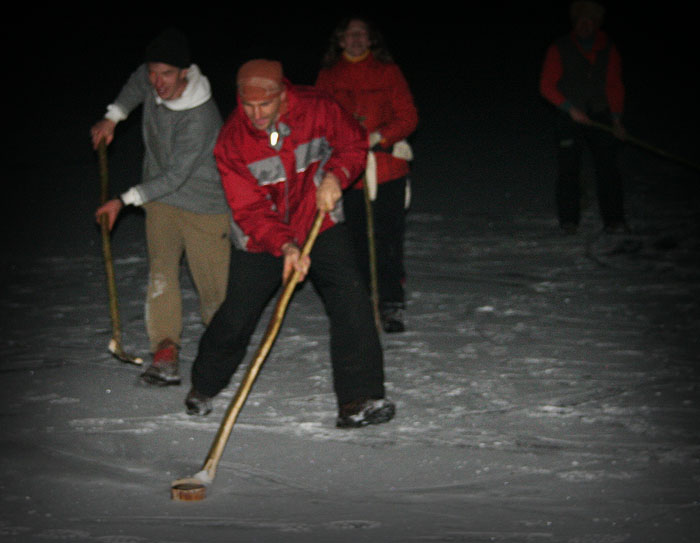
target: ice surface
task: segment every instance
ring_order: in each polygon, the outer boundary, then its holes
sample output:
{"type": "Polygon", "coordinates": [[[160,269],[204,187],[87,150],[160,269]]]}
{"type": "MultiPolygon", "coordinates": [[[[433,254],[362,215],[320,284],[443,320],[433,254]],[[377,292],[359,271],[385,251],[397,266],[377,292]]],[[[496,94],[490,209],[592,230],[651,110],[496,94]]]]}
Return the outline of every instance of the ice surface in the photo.
{"type": "MultiPolygon", "coordinates": [[[[202,420],[184,414],[185,386],[154,390],[137,384],[141,368],[116,361],[107,350],[111,329],[99,234],[91,216],[98,197],[98,171],[86,130],[115,90],[108,87],[81,101],[60,87],[46,137],[15,157],[11,169],[30,211],[13,221],[2,265],[0,363],[2,378],[0,481],[0,541],[171,542],[405,542],[416,541],[618,543],[694,541],[700,531],[700,410],[698,358],[700,311],[697,173],[629,146],[622,157],[632,235],[603,236],[594,201],[588,201],[580,234],[564,237],[558,230],[552,211],[553,165],[547,111],[532,88],[540,52],[521,54],[522,84],[491,85],[501,68],[477,66],[466,88],[433,100],[416,78],[422,125],[414,140],[413,205],[408,216],[406,251],[408,305],[406,333],[383,336],[388,392],[397,405],[397,418],[388,424],[351,431],[334,429],[335,400],[331,391],[327,323],[313,289],[305,285],[292,300],[280,335],[236,424],[206,499],[193,504],[170,501],[170,482],[198,473],[240,377],[214,401],[214,413],[202,420]]],[[[125,349],[147,357],[143,316],[146,270],[142,214],[123,215],[112,237],[125,349]]],[[[124,125],[109,152],[114,187],[124,187],[138,178],[138,125],[124,125]]],[[[201,331],[195,293],[183,266],[186,314],[181,364],[186,383],[201,331]]],[[[675,133],[664,132],[668,145],[690,145],[675,133]]],[[[256,346],[267,322],[267,313],[253,339],[256,346]]]]}

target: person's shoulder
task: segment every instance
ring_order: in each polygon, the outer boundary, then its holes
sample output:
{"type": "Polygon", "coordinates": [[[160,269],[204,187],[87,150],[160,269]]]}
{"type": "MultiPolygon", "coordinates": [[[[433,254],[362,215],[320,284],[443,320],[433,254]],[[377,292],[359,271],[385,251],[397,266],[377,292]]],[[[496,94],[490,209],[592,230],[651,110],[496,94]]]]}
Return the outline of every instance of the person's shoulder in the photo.
{"type": "Polygon", "coordinates": [[[601,48],[607,48],[605,47],[615,48],[616,46],[613,39],[611,37],[605,30],[599,29],[596,36],[596,41],[599,42],[601,48]]]}
{"type": "Polygon", "coordinates": [[[398,79],[402,79],[405,77],[402,70],[397,63],[393,62],[381,63],[383,62],[377,62],[378,66],[377,65],[376,69],[378,73],[383,75],[387,80],[395,82],[398,79]]]}
{"type": "Polygon", "coordinates": [[[224,142],[240,142],[245,137],[246,131],[245,123],[239,107],[236,107],[228,116],[224,121],[219,133],[218,140],[224,142]]]}
{"type": "Polygon", "coordinates": [[[319,74],[325,76],[336,74],[339,72],[342,72],[346,64],[346,63],[342,62],[339,60],[331,64],[325,65],[320,68],[319,74]]]}
{"type": "Polygon", "coordinates": [[[337,103],[326,90],[316,87],[308,85],[295,85],[292,89],[291,95],[293,96],[293,101],[298,107],[305,108],[311,107],[315,108],[334,107],[337,103]]]}
{"type": "Polygon", "coordinates": [[[326,92],[319,88],[311,85],[304,85],[296,84],[291,87],[288,91],[297,99],[302,100],[311,100],[321,98],[327,94],[326,92]]]}

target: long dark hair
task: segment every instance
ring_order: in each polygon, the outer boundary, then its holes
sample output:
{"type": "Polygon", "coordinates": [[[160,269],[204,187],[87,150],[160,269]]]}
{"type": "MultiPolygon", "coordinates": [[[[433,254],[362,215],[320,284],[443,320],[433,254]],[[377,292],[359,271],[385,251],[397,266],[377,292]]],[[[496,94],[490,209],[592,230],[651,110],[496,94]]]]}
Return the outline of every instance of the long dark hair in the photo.
{"type": "Polygon", "coordinates": [[[343,35],[352,21],[361,21],[367,26],[369,34],[370,44],[370,50],[375,58],[379,61],[386,64],[393,63],[393,58],[387,49],[382,34],[370,20],[360,16],[349,16],[340,21],[333,31],[329,40],[329,46],[322,58],[322,68],[328,68],[334,65],[341,57],[343,52],[340,43],[343,35]]]}

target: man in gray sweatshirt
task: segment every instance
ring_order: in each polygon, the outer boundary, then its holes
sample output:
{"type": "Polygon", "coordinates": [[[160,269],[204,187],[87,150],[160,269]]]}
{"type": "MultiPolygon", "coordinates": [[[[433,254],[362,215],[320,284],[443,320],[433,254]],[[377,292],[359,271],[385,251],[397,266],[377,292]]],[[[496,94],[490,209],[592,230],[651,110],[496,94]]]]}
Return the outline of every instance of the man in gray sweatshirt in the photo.
{"type": "Polygon", "coordinates": [[[213,155],[213,148],[223,121],[211,94],[209,81],[191,61],[187,38],[176,29],[168,29],[158,36],[146,47],[145,60],[129,78],[112,104],[108,105],[106,115],[91,128],[91,138],[96,148],[103,139],[108,146],[113,139],[116,125],[139,106],[143,106],[142,131],[145,150],[141,182],[97,209],[96,217],[107,214],[111,230],[121,209],[127,205],[142,206],[145,211],[149,272],[145,319],[153,361],[141,377],[147,384],[162,385],[179,384],[178,354],[182,331],[182,300],[179,278],[181,257],[185,255],[199,297],[201,317],[206,326],[225,297],[230,253],[230,215],[213,155]]]}

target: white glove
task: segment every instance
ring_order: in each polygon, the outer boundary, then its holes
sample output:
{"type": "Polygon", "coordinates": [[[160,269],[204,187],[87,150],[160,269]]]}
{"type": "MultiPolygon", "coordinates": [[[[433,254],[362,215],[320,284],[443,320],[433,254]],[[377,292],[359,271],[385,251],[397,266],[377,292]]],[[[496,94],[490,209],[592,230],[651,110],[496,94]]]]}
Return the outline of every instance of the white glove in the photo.
{"type": "Polygon", "coordinates": [[[377,190],[376,157],[374,152],[369,151],[367,157],[367,163],[365,171],[365,177],[364,181],[368,191],[369,199],[373,202],[376,198],[377,190]]]}
{"type": "Polygon", "coordinates": [[[413,156],[412,149],[409,143],[405,140],[402,140],[394,144],[392,154],[394,157],[408,161],[413,161],[413,156]]]}

